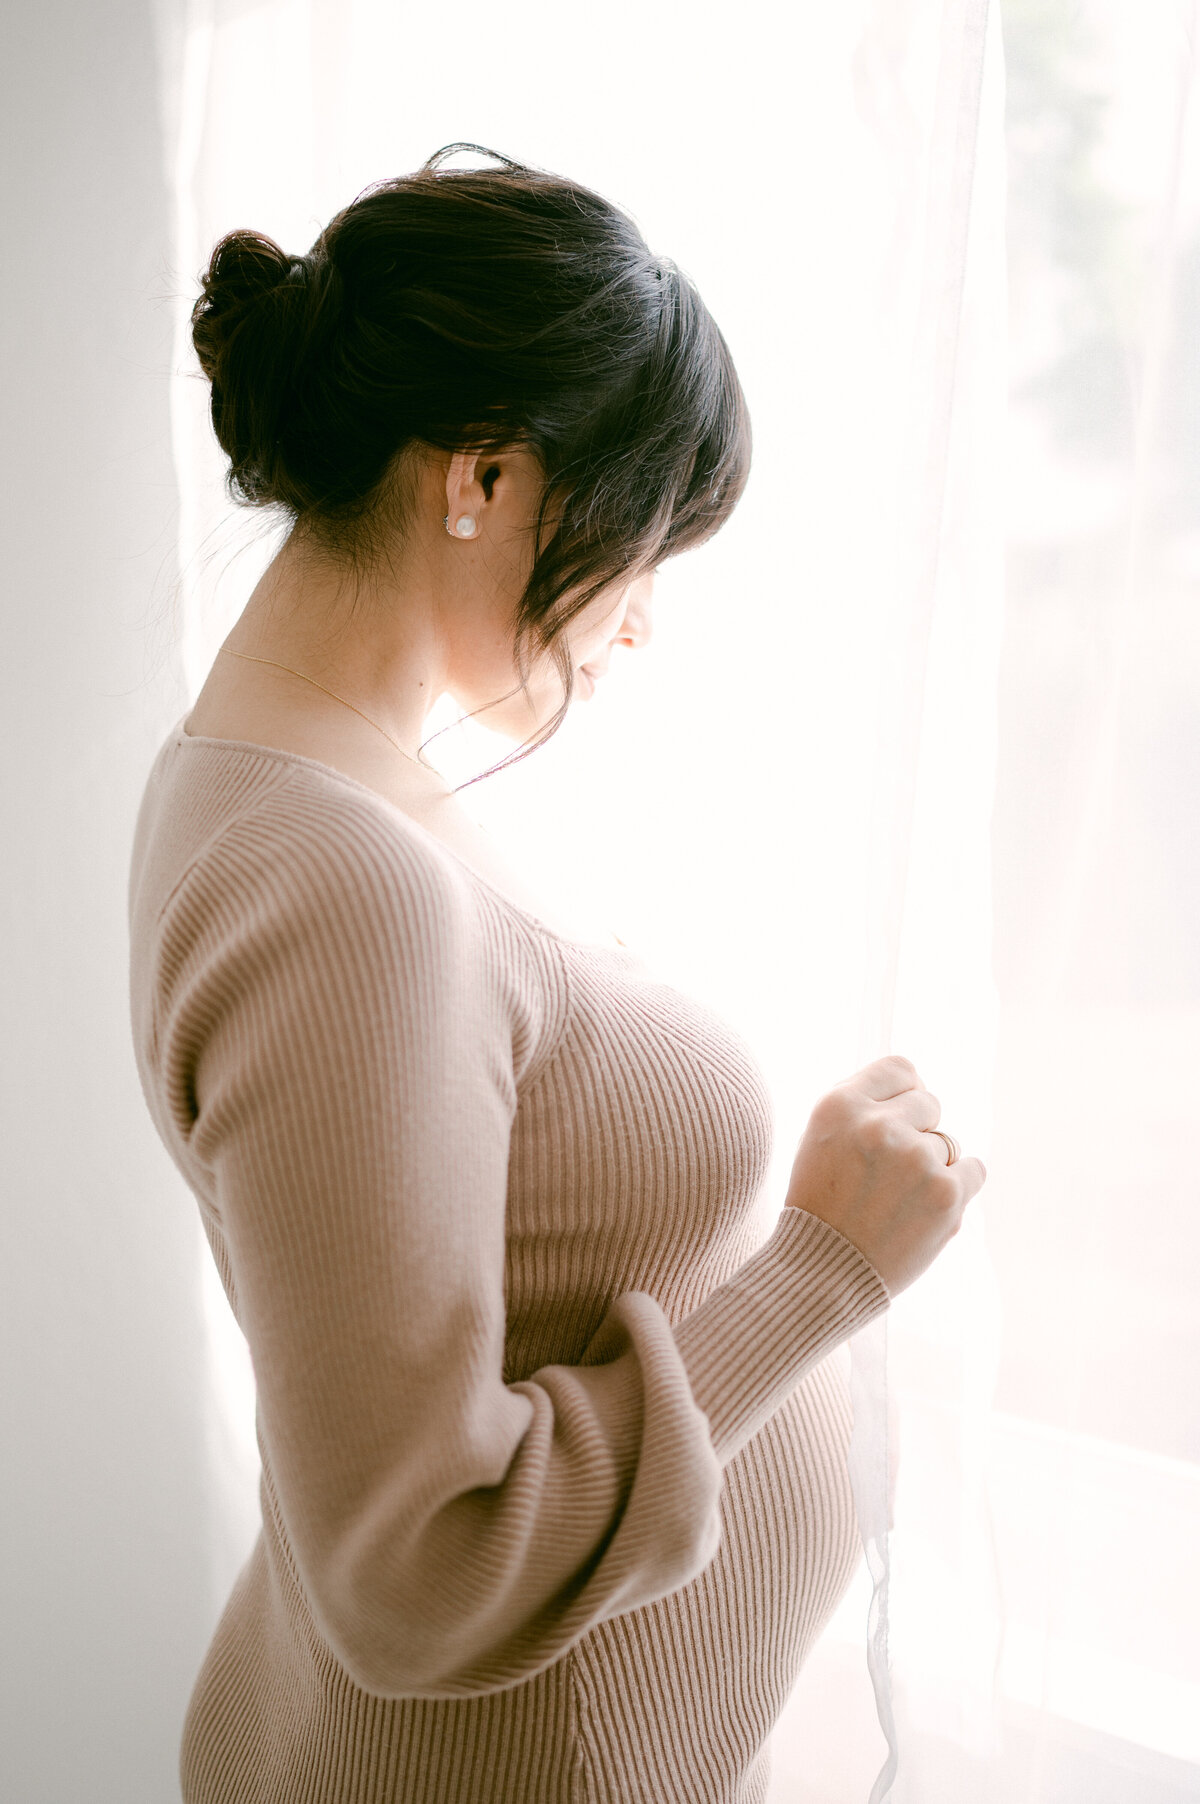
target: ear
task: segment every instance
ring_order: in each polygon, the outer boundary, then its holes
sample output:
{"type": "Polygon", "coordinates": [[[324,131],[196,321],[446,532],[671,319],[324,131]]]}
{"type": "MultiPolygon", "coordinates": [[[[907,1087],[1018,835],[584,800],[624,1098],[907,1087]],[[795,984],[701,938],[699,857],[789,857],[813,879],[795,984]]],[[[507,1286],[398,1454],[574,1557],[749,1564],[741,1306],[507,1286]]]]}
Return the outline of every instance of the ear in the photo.
{"type": "Polygon", "coordinates": [[[488,511],[516,496],[515,459],[512,453],[492,449],[457,452],[451,456],[445,482],[447,519],[451,524],[465,514],[474,519],[477,528],[472,537],[479,537],[486,527],[488,511]]]}
{"type": "Polygon", "coordinates": [[[454,452],[451,457],[445,480],[447,528],[453,533],[454,522],[466,513],[475,520],[477,537],[484,503],[487,498],[476,474],[481,454],[473,451],[454,452]]]}

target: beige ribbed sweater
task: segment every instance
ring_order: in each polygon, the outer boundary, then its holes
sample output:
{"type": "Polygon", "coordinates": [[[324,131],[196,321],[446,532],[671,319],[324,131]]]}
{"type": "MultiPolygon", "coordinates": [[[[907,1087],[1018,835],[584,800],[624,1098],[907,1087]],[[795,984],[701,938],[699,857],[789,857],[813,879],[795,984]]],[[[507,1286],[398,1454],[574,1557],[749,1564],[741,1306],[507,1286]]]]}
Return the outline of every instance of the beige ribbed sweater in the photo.
{"type": "Polygon", "coordinates": [[[889,1305],[886,1286],[861,1252],[819,1218],[785,1207],[767,1238],[753,1219],[772,1144],[771,1098],[746,1044],[719,1016],[656,977],[630,950],[569,940],[517,906],[434,836],[365,786],[305,756],[183,733],[181,720],[154,759],[137,824],[129,883],[132,1028],[140,1076],[154,1125],[191,1189],[255,1372],[263,1529],[236,1582],[197,1678],[184,1727],[180,1766],[184,1804],[761,1804],[767,1789],[770,1729],[860,1556],[847,1473],[850,1402],[833,1349],[889,1305]]]}

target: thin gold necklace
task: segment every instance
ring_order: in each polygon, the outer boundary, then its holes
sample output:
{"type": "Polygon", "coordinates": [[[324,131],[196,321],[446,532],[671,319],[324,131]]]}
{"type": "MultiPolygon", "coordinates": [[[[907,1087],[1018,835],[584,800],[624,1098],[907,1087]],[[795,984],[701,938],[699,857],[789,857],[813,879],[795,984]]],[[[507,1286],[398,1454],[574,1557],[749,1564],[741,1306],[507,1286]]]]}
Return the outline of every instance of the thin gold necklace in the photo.
{"type": "MultiPolygon", "coordinates": [[[[358,714],[387,738],[392,745],[412,762],[416,763],[424,770],[436,775],[440,774],[405,751],[385,730],[367,716],[353,704],[349,702],[302,673],[275,661],[247,654],[238,653],[226,646],[222,646],[219,650],[226,651],[230,655],[241,658],[246,661],[253,661],[271,665],[284,670],[290,674],[295,675],[321,689],[333,699],[338,700],[358,714]]],[[[612,931],[612,937],[623,950],[627,950],[625,943],[612,931]]]]}
{"type": "Polygon", "coordinates": [[[440,775],[435,769],[406,751],[386,730],[351,703],[304,674],[276,661],[237,652],[226,646],[219,649],[246,661],[254,661],[274,666],[299,677],[350,708],[382,734],[396,750],[429,774],[440,775]]]}

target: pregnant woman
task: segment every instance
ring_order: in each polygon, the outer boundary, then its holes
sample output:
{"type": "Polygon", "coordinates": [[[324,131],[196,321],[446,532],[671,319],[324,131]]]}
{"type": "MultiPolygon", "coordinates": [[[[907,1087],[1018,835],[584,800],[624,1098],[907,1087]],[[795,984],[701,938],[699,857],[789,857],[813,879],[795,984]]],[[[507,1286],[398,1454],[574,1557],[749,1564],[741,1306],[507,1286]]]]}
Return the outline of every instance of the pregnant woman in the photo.
{"type": "Polygon", "coordinates": [[[413,175],[376,184],[335,217],[302,258],[247,230],[215,246],[192,324],[235,499],[277,508],[290,530],[149,773],[129,873],[132,1029],[153,1122],[193,1193],[256,1376],[262,1524],[198,1673],[182,1735],[184,1804],[762,1804],[771,1727],[860,1557],[847,1472],[850,1402],[833,1352],[922,1272],[954,1233],[985,1172],[937,1128],[939,1105],[906,1059],[883,1057],[831,1089],[813,1108],[776,1224],[765,1240],[752,1219],[771,1151],[772,1103],[750,1049],[720,1017],[532,894],[422,751],[422,723],[444,693],[528,755],[604,675],[614,646],[647,641],[655,567],[718,531],[745,487],[750,441],[745,404],[725,342],[686,275],[651,252],[627,215],[587,187],[499,157],[484,170],[442,169],[449,146],[413,175]]]}

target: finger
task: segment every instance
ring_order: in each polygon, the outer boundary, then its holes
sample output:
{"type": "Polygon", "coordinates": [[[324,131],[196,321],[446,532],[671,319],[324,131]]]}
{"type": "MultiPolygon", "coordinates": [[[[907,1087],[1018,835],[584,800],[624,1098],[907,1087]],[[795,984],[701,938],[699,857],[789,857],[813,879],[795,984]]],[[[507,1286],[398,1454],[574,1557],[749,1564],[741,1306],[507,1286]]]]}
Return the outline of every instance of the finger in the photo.
{"type": "Polygon", "coordinates": [[[904,1092],[892,1099],[889,1106],[892,1112],[898,1115],[917,1130],[927,1131],[940,1125],[941,1107],[939,1097],[922,1087],[904,1092]]]}
{"type": "Polygon", "coordinates": [[[956,1142],[950,1143],[955,1139],[946,1131],[932,1127],[921,1130],[923,1138],[927,1140],[934,1157],[943,1165],[957,1164],[961,1163],[961,1149],[956,1142]]]}
{"type": "Polygon", "coordinates": [[[977,1157],[971,1156],[956,1161],[953,1169],[958,1174],[964,1203],[976,1195],[986,1182],[987,1174],[985,1166],[977,1157]]]}
{"type": "Polygon", "coordinates": [[[873,1100],[884,1101],[923,1087],[915,1067],[910,1060],[900,1055],[887,1055],[870,1063],[847,1082],[873,1100]]]}

